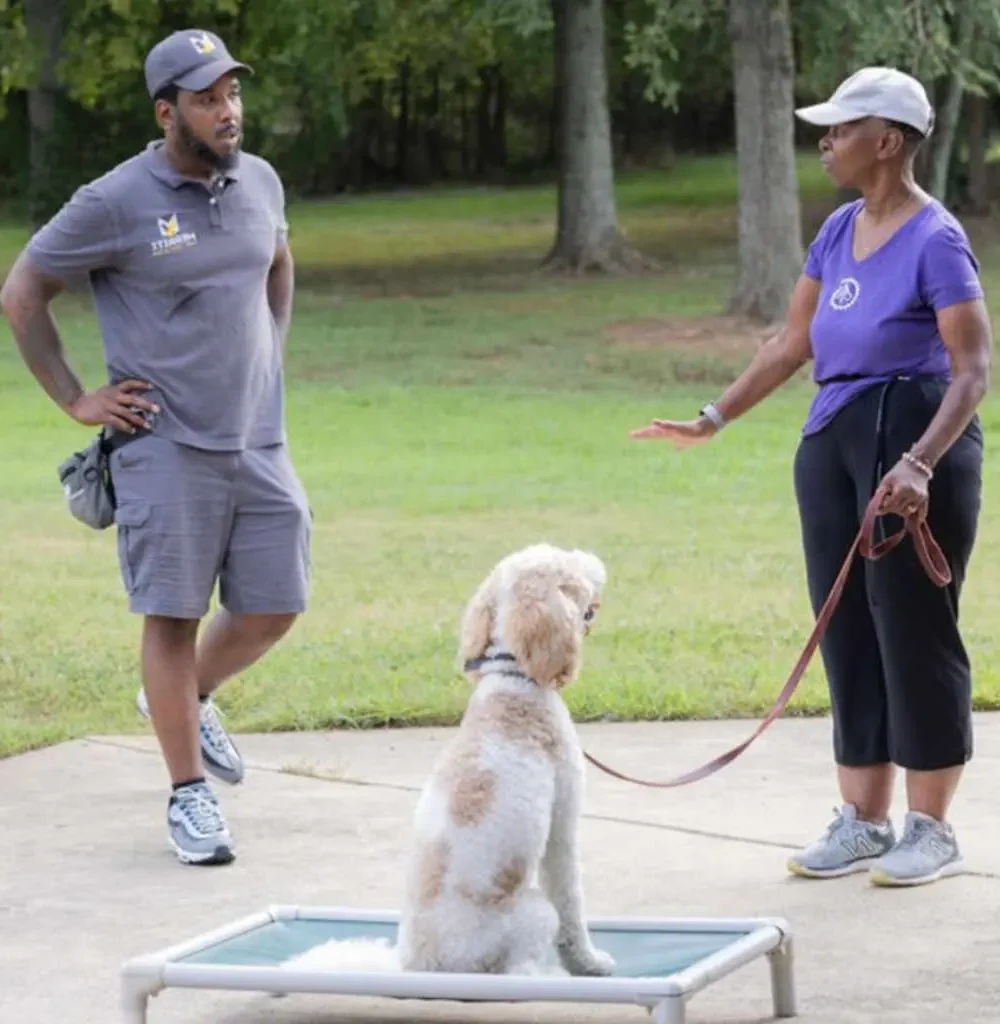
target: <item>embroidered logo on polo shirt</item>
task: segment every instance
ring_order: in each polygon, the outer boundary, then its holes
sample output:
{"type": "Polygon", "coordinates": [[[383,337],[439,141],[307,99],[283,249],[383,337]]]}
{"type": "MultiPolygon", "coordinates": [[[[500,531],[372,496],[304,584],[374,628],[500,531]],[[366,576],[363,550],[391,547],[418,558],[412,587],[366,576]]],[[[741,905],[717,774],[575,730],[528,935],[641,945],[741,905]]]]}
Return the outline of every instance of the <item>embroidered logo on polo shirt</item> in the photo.
{"type": "Polygon", "coordinates": [[[830,296],[829,304],[834,310],[841,311],[847,310],[855,304],[860,294],[860,284],[854,277],[843,277],[830,296]]]}
{"type": "Polygon", "coordinates": [[[196,245],[198,241],[197,233],[188,231],[181,231],[177,214],[173,213],[167,218],[157,217],[157,223],[160,239],[151,242],[152,255],[156,256],[165,254],[196,245]]]}
{"type": "Polygon", "coordinates": [[[190,41],[196,52],[201,55],[206,55],[215,51],[215,45],[205,32],[200,35],[191,37],[190,41]]]}

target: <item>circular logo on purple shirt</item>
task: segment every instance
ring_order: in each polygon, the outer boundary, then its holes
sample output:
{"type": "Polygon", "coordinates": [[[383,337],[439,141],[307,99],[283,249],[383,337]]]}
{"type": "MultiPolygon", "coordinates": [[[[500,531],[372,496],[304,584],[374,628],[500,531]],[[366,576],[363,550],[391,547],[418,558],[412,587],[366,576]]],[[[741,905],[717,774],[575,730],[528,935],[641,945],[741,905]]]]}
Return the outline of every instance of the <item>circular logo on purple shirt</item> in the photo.
{"type": "Polygon", "coordinates": [[[829,303],[834,310],[843,311],[854,305],[858,298],[860,291],[859,281],[852,277],[843,277],[830,296],[829,303]]]}

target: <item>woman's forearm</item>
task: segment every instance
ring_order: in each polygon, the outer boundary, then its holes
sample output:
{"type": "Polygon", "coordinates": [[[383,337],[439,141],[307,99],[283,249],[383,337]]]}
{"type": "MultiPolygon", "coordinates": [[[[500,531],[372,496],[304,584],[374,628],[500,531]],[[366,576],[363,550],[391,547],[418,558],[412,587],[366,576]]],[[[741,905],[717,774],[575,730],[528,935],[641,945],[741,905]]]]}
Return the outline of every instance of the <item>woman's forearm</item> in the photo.
{"type": "Polygon", "coordinates": [[[714,404],[728,423],[747,412],[785,383],[808,361],[808,353],[788,343],[787,331],[783,330],[760,347],[751,362],[743,372],[724,392],[714,404]]]}
{"type": "Polygon", "coordinates": [[[988,387],[988,374],[985,370],[976,368],[957,374],[950,383],[936,413],[924,433],[911,449],[913,455],[933,467],[961,435],[972,419],[988,387]]]}
{"type": "Polygon", "coordinates": [[[991,322],[984,301],[980,300],[957,303],[938,313],[938,325],[941,336],[949,352],[952,366],[952,379],[935,415],[921,437],[911,449],[912,455],[933,467],[962,434],[973,417],[989,386],[992,356],[992,337],[991,322]]]}

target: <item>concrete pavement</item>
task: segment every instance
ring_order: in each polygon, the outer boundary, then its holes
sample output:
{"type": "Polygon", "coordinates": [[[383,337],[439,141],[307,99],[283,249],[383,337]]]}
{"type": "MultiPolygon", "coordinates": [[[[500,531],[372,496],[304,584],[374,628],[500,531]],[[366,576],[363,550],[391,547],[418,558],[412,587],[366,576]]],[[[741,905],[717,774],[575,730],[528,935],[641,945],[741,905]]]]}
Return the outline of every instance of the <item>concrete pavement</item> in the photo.
{"type": "MultiPolygon", "coordinates": [[[[225,869],[185,869],[165,846],[165,777],[151,734],[135,737],[95,737],[0,762],[0,1020],[5,1024],[117,1024],[118,968],[130,956],[159,949],[274,903],[396,906],[396,871],[403,860],[414,797],[449,730],[422,730],[243,736],[238,740],[250,766],[244,786],[218,789],[238,845],[238,861],[225,869]]],[[[655,791],[620,782],[589,769],[583,849],[589,912],[681,916],[787,916],[795,929],[802,1024],[992,1024],[1000,1018],[1000,840],[995,780],[1000,776],[1000,716],[978,716],[976,755],[952,813],[971,873],[918,890],[875,890],[863,876],[817,883],[785,875],[784,856],[824,827],[835,800],[826,720],[779,720],[740,760],[709,780],[676,791],[655,791]]],[[[642,1009],[545,1004],[480,1006],[294,996],[279,1001],[255,994],[167,991],[151,1002],[150,1024],[330,1024],[334,1021],[599,1021],[611,1024],[648,1020],[642,1009]]],[[[747,736],[754,722],[583,725],[583,743],[592,753],[623,771],[656,778],[692,768],[747,736]]],[[[715,984],[689,1004],[692,1024],[756,1024],[771,1018],[767,968],[762,960],[715,984]]]]}

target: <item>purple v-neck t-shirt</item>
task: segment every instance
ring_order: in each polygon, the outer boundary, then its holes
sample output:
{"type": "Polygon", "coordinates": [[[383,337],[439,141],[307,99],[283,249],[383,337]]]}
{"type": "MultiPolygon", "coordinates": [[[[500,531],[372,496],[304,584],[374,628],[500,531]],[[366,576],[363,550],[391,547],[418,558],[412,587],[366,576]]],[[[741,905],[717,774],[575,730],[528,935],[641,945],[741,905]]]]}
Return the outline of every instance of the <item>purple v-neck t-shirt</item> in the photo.
{"type": "Polygon", "coordinates": [[[813,378],[820,387],[811,404],[802,433],[807,436],[824,428],[847,403],[869,387],[900,375],[935,375],[947,380],[951,374],[950,359],[936,324],[936,312],[951,305],[984,296],[978,274],[979,266],[962,226],[939,202],[931,201],[900,228],[881,248],[860,261],[852,253],[854,223],[863,206],[861,199],[839,207],[825,222],[809,248],[804,273],[822,285],[810,333],[814,364],[813,378]]]}

